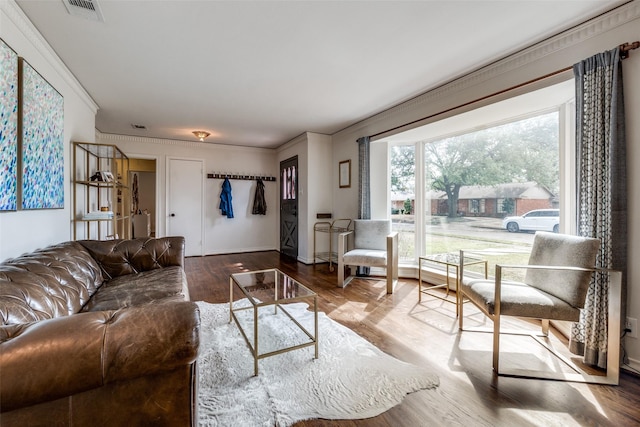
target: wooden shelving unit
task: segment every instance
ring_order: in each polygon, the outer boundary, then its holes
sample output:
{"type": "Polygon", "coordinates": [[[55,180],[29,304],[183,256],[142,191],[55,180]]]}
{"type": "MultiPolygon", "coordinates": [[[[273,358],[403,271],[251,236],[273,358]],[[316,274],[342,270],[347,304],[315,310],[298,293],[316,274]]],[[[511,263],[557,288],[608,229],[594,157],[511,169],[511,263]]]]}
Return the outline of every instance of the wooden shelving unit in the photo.
{"type": "Polygon", "coordinates": [[[130,194],[129,189],[123,182],[129,171],[129,158],[115,145],[80,142],[73,142],[73,205],[72,218],[73,240],[83,239],[102,240],[131,238],[130,194]]]}

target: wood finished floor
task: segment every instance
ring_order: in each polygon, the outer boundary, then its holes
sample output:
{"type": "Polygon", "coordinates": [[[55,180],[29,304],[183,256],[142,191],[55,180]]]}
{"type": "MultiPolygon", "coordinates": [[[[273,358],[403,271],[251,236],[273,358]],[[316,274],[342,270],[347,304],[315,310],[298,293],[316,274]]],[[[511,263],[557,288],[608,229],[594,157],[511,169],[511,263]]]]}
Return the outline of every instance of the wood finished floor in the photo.
{"type": "MultiPolygon", "coordinates": [[[[186,268],[191,299],[217,303],[229,302],[229,274],[275,267],[306,285],[318,294],[319,309],[333,319],[350,328],[385,352],[407,362],[432,368],[440,377],[440,386],[432,390],[424,390],[407,395],[402,403],[377,417],[361,420],[311,420],[297,423],[296,427],[337,426],[397,427],[404,426],[635,426],[640,425],[640,377],[626,373],[622,373],[619,386],[602,386],[550,381],[495,377],[491,370],[491,335],[477,332],[458,332],[454,304],[425,296],[418,305],[417,280],[401,279],[393,295],[386,295],[385,280],[356,279],[345,289],[336,287],[336,273],[329,272],[328,264],[306,265],[282,256],[276,251],[261,252],[186,258],[186,268]]],[[[527,365],[535,364],[547,354],[532,342],[509,338],[501,341],[505,353],[500,363],[527,365]]],[[[468,303],[465,307],[465,325],[489,324],[468,303]]],[[[527,322],[513,320],[511,324],[526,328],[534,326],[527,322]]],[[[322,357],[322,340],[320,336],[320,357],[322,357]]],[[[554,344],[562,343],[554,337],[554,344]]]]}

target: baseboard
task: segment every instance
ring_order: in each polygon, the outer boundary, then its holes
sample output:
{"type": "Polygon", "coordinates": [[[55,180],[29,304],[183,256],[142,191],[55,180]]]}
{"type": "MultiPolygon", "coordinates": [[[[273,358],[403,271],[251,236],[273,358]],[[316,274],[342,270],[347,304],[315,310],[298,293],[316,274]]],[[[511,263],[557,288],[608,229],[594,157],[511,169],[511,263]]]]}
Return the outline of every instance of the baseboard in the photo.
{"type": "Polygon", "coordinates": [[[627,358],[627,363],[621,365],[621,370],[623,370],[637,376],[640,375],[640,360],[635,359],[631,358],[627,358]]]}
{"type": "Polygon", "coordinates": [[[205,256],[212,255],[225,255],[239,253],[257,252],[274,251],[279,251],[275,248],[271,247],[256,247],[252,248],[231,248],[223,250],[216,250],[206,253],[205,256]]]}
{"type": "MultiPolygon", "coordinates": [[[[297,261],[301,262],[307,265],[313,264],[314,262],[313,258],[309,259],[310,258],[304,258],[300,256],[298,256],[297,259],[297,261]]],[[[329,263],[324,261],[321,263],[329,263]]]]}

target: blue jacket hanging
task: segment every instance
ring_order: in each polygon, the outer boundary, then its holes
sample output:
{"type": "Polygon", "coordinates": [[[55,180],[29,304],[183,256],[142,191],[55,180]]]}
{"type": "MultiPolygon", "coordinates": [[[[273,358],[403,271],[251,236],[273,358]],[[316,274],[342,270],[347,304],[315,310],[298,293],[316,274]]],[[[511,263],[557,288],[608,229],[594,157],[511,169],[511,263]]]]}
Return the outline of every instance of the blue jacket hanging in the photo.
{"type": "Polygon", "coordinates": [[[226,177],[222,185],[222,190],[220,196],[220,203],[219,207],[221,211],[222,215],[226,215],[229,219],[234,217],[233,213],[231,187],[229,180],[226,177]]]}

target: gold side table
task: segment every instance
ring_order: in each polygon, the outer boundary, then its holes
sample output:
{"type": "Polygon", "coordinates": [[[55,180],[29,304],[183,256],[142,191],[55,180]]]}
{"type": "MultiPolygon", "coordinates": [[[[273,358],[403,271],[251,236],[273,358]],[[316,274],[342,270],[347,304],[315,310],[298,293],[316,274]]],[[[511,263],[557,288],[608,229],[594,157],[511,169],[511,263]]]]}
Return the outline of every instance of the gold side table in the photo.
{"type": "MultiPolygon", "coordinates": [[[[457,295],[461,279],[460,274],[460,257],[459,253],[440,253],[419,257],[419,297],[418,302],[420,303],[422,299],[422,293],[451,303],[456,303],[456,316],[458,316],[459,311],[457,295]],[[445,266],[446,272],[446,283],[428,286],[423,286],[422,271],[423,263],[431,263],[445,266]],[[452,283],[450,282],[453,278],[450,274],[452,270],[455,271],[455,283],[456,299],[452,300],[448,298],[452,283]],[[433,292],[433,290],[446,288],[445,296],[433,292]]],[[[488,262],[482,258],[464,256],[464,266],[468,266],[480,264],[484,264],[484,272],[485,280],[488,276],[488,262]]]]}

